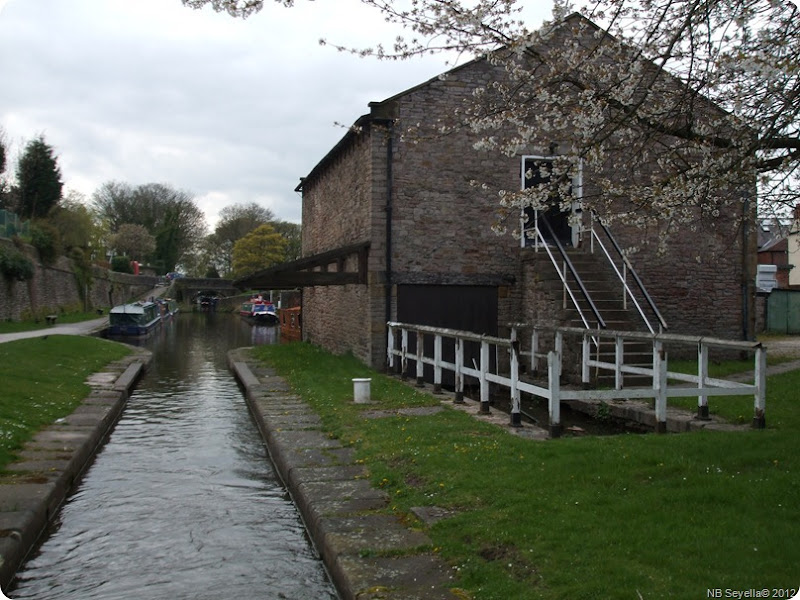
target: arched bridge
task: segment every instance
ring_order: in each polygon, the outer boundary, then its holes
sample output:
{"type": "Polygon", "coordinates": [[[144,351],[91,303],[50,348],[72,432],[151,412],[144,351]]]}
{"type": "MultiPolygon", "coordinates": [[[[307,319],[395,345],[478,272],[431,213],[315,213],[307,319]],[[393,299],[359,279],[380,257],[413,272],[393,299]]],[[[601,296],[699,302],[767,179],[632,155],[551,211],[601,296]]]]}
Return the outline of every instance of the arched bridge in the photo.
{"type": "Polygon", "coordinates": [[[184,277],[173,280],[172,285],[172,293],[179,302],[193,302],[198,296],[203,295],[222,297],[228,297],[241,293],[239,289],[233,285],[232,281],[227,279],[213,278],[193,278],[184,277]]]}

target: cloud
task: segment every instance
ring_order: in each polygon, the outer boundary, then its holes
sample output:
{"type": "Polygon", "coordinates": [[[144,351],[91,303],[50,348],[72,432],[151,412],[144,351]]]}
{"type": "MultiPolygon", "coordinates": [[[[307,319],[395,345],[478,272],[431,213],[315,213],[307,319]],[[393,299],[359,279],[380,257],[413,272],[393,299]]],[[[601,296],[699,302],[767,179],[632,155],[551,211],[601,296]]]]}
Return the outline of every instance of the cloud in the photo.
{"type": "Polygon", "coordinates": [[[55,150],[66,186],[89,196],[97,187],[112,179],[136,185],[152,182],[165,183],[193,194],[213,227],[219,209],[232,203],[256,201],[272,209],[278,218],[300,223],[301,205],[294,187],[345,133],[335,122],[351,123],[366,111],[369,101],[385,99],[447,69],[442,56],[408,62],[380,62],[339,53],[317,42],[322,36],[357,46],[393,38],[397,31],[356,0],[328,2],[299,2],[291,9],[267,1],[263,11],[245,20],[183,6],[179,0],[7,0],[0,3],[0,81],[4,82],[0,107],[0,127],[17,153],[26,141],[42,133],[55,150]]]}

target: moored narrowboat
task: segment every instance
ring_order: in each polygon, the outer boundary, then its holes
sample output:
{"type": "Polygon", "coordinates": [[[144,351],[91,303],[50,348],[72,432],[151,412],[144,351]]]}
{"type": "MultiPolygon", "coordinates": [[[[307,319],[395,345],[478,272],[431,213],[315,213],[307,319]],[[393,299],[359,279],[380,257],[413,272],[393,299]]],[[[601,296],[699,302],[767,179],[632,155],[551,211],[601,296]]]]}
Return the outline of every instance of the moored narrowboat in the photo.
{"type": "Polygon", "coordinates": [[[113,307],[109,313],[109,328],[108,333],[112,335],[129,336],[145,336],[161,324],[162,315],[159,305],[154,302],[143,301],[113,307]]]}

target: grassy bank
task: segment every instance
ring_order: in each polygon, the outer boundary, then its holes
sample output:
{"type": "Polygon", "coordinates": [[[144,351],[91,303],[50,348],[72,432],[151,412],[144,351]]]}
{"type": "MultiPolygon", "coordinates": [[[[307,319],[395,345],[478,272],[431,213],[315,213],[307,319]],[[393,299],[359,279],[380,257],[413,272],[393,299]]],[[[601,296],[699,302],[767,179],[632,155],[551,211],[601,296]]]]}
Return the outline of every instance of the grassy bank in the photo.
{"type": "Polygon", "coordinates": [[[130,353],[130,348],[125,345],[97,338],[77,336],[49,335],[45,337],[28,339],[0,344],[0,470],[14,459],[14,454],[36,431],[62,417],[69,415],[89,393],[89,387],[84,383],[88,376],[101,370],[105,365],[130,353]]]}
{"type": "Polygon", "coordinates": [[[425,529],[410,513],[413,506],[436,506],[451,510],[451,515],[426,529],[433,543],[432,548],[458,570],[455,584],[467,599],[706,598],[708,588],[741,590],[798,586],[800,519],[800,435],[800,408],[796,404],[800,371],[768,379],[767,431],[567,438],[540,442],[522,439],[460,411],[445,410],[432,415],[364,418],[364,411],[440,404],[437,398],[370,371],[351,357],[335,357],[303,343],[256,348],[256,356],[272,365],[319,414],[326,431],[352,446],[369,471],[373,485],[385,489],[393,498],[387,510],[406,523],[425,529]],[[372,377],[372,405],[353,404],[352,377],[372,377]]]}
{"type": "MultiPolygon", "coordinates": [[[[10,321],[0,321],[0,334],[21,332],[42,329],[51,327],[44,319],[38,319],[36,320],[10,321]]],[[[77,312],[57,313],[57,324],[63,324],[76,323],[99,318],[101,316],[95,311],[91,312],[77,312]]]]}

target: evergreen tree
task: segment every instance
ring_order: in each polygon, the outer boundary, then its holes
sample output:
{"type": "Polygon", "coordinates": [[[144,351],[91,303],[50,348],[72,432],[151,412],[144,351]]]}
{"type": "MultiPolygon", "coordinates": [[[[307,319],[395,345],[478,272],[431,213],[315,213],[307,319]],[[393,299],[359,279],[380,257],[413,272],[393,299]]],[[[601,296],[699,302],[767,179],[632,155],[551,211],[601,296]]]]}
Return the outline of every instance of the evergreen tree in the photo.
{"type": "Polygon", "coordinates": [[[38,218],[45,217],[52,208],[57,206],[62,196],[63,183],[61,179],[61,173],[52,147],[45,142],[42,135],[27,144],[23,153],[20,157],[17,168],[18,192],[18,202],[17,211],[22,218],[38,218]]]}

